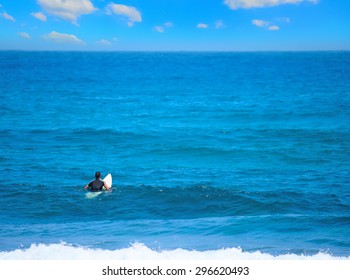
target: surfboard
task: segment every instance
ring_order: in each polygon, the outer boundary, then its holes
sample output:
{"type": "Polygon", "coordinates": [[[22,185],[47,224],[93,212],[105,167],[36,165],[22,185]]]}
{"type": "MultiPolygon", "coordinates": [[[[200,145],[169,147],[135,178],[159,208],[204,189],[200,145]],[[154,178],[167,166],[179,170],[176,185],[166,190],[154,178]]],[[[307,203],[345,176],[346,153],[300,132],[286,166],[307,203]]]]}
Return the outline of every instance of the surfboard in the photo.
{"type": "MultiPolygon", "coordinates": [[[[96,192],[87,192],[86,194],[86,198],[90,199],[95,198],[104,192],[102,191],[98,191],[96,192]]],[[[112,176],[113,175],[109,174],[102,180],[111,188],[112,186],[112,176]]],[[[104,186],[103,189],[104,190],[106,190],[104,186]]]]}
{"type": "MultiPolygon", "coordinates": [[[[112,186],[112,175],[110,174],[108,174],[103,180],[107,185],[110,189],[112,186]]],[[[106,190],[104,186],[103,188],[105,190],[106,190]]]]}

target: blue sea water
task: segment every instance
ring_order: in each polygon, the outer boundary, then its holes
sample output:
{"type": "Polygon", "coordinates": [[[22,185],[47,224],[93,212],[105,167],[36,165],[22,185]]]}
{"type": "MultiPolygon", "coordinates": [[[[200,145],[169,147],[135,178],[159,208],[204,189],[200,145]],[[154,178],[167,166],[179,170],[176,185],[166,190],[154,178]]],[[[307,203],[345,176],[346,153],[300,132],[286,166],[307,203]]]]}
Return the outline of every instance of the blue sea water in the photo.
{"type": "Polygon", "coordinates": [[[2,51],[0,55],[0,175],[0,259],[53,258],[103,258],[111,254],[118,258],[145,258],[154,256],[187,257],[194,252],[206,257],[237,258],[262,258],[316,256],[327,258],[350,258],[350,52],[260,52],[242,53],[208,52],[32,52],[2,51]],[[104,193],[94,199],[87,199],[83,187],[92,180],[96,170],[113,175],[113,191],[104,193]]]}

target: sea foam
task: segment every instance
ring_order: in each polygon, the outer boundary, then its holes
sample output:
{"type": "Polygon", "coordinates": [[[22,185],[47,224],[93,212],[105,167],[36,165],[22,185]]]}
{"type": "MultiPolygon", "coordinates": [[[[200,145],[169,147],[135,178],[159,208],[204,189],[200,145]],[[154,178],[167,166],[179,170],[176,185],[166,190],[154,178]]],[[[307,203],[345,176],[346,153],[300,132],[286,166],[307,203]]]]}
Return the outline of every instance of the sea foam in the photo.
{"type": "Polygon", "coordinates": [[[165,250],[159,251],[153,250],[141,243],[135,243],[127,248],[113,250],[95,249],[85,247],[75,246],[64,243],[58,244],[32,244],[28,249],[18,249],[11,251],[0,251],[0,259],[3,260],[108,260],[184,260],[182,259],[191,260],[350,260],[350,257],[336,257],[326,253],[322,252],[312,255],[283,254],[275,256],[258,251],[252,252],[246,252],[239,248],[225,248],[217,250],[198,251],[194,250],[191,251],[179,248],[174,250],[165,250]]]}

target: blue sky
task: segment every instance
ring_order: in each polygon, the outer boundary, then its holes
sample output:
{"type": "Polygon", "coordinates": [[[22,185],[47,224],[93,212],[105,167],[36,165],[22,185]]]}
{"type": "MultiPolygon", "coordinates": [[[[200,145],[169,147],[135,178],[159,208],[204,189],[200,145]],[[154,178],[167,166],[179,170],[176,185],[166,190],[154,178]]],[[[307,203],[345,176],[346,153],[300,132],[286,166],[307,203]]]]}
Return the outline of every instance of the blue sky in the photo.
{"type": "Polygon", "coordinates": [[[0,49],[7,50],[142,50],[150,51],[157,50],[171,51],[175,50],[203,51],[212,50],[216,51],[297,50],[350,50],[350,0],[345,0],[0,0],[0,49]]]}

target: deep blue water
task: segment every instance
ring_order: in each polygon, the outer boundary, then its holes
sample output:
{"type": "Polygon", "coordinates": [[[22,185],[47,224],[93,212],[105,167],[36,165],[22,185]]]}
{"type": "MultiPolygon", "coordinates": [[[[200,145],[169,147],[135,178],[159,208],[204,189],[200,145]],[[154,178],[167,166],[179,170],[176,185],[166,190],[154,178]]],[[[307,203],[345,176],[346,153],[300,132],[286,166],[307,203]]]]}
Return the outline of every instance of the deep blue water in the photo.
{"type": "Polygon", "coordinates": [[[0,176],[0,253],[29,248],[33,244],[69,244],[74,247],[86,247],[94,249],[118,250],[139,242],[153,250],[172,250],[178,248],[200,251],[238,248],[250,252],[259,251],[273,255],[289,254],[310,255],[322,252],[335,256],[350,257],[350,52],[193,53],[71,52],[0,52],[0,176]],[[95,199],[87,199],[83,187],[92,180],[96,170],[113,175],[113,191],[104,193],[95,199]]]}

